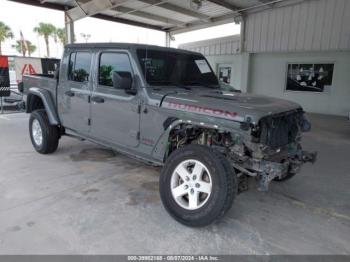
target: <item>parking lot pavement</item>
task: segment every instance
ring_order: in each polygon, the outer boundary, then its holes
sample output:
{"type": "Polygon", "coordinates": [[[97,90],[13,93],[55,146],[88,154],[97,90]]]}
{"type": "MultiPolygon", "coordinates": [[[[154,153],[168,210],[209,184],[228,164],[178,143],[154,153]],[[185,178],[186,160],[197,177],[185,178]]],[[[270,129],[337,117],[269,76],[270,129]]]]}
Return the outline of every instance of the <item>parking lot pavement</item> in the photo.
{"type": "Polygon", "coordinates": [[[172,219],[162,207],[158,193],[158,181],[159,169],[150,167],[90,143],[76,140],[66,137],[61,139],[58,151],[51,155],[38,155],[32,148],[28,133],[28,116],[23,114],[0,115],[0,254],[204,254],[350,254],[350,190],[350,126],[346,119],[323,116],[312,116],[314,130],[305,136],[305,148],[319,150],[319,159],[315,165],[306,165],[301,174],[284,183],[274,182],[267,193],[257,192],[252,185],[250,191],[240,194],[226,217],[217,224],[204,228],[194,229],[183,226],[172,219]]]}

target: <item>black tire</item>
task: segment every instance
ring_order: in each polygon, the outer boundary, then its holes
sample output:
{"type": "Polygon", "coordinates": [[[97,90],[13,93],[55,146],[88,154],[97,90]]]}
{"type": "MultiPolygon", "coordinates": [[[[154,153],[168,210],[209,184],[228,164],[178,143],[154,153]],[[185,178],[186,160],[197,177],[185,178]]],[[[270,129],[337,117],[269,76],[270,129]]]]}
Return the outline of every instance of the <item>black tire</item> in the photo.
{"type": "Polygon", "coordinates": [[[226,158],[219,152],[208,147],[197,145],[188,145],[173,152],[167,160],[161,172],[159,186],[161,199],[165,208],[172,217],[179,222],[187,226],[196,227],[201,227],[206,226],[220,219],[231,207],[238,190],[238,181],[234,170],[226,158]],[[189,159],[199,161],[204,164],[210,173],[212,181],[212,188],[211,193],[204,205],[195,210],[189,210],[184,208],[177,204],[171,192],[171,178],[174,171],[179,164],[184,161],[189,159]]]}
{"type": "Polygon", "coordinates": [[[33,146],[38,153],[45,154],[49,154],[55,152],[58,146],[59,138],[59,131],[58,127],[50,124],[49,121],[48,117],[45,110],[44,109],[40,109],[32,112],[29,121],[29,130],[31,141],[33,145],[33,146]],[[35,121],[36,119],[39,123],[42,131],[42,142],[39,146],[35,141],[33,135],[33,130],[32,128],[34,119],[35,121]]]}

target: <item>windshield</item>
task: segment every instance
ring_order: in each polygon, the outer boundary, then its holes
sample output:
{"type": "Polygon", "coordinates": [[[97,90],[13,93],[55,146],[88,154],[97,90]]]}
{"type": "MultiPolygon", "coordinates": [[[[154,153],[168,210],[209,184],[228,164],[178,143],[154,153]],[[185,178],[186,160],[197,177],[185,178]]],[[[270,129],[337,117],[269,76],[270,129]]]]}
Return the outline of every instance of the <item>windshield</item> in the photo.
{"type": "Polygon", "coordinates": [[[137,52],[139,62],[141,66],[143,75],[150,86],[175,86],[192,87],[199,86],[213,88],[219,88],[219,84],[217,79],[206,60],[203,56],[199,55],[168,51],[138,49],[137,52]]]}

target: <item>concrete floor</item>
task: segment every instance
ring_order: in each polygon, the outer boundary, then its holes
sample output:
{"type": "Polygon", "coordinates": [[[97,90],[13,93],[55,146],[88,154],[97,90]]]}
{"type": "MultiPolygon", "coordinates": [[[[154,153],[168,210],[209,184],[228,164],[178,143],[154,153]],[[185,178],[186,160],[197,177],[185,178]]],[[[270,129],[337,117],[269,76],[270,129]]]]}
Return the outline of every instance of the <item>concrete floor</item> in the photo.
{"type": "Polygon", "coordinates": [[[65,137],[60,141],[59,150],[54,154],[45,156],[35,153],[30,142],[27,128],[28,116],[22,113],[0,116],[0,254],[181,254],[350,254],[350,123],[344,118],[312,115],[313,131],[304,137],[305,148],[319,151],[319,161],[314,165],[306,165],[298,176],[286,183],[273,183],[270,192],[266,193],[257,192],[254,188],[238,196],[233,207],[224,219],[217,224],[201,229],[187,228],[176,222],[167,214],[161,204],[158,193],[158,169],[147,166],[89,143],[65,137]]]}

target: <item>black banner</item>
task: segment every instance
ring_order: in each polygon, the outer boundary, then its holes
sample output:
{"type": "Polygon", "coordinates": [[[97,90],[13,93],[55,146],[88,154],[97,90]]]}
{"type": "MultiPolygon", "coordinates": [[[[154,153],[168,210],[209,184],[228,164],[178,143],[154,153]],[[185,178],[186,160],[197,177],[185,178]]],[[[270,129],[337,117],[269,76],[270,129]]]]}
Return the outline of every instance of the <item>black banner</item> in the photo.
{"type": "Polygon", "coordinates": [[[332,86],[334,68],[334,64],[288,64],[287,86],[286,89],[288,91],[316,92],[321,93],[325,91],[325,86],[332,86]]]}
{"type": "Polygon", "coordinates": [[[0,56],[0,97],[6,97],[10,96],[10,81],[9,74],[8,61],[8,57],[4,56],[0,56]]]}
{"type": "Polygon", "coordinates": [[[43,58],[42,60],[41,58],[42,70],[42,74],[47,75],[54,75],[56,70],[56,69],[59,65],[60,60],[58,59],[43,58]]]}

